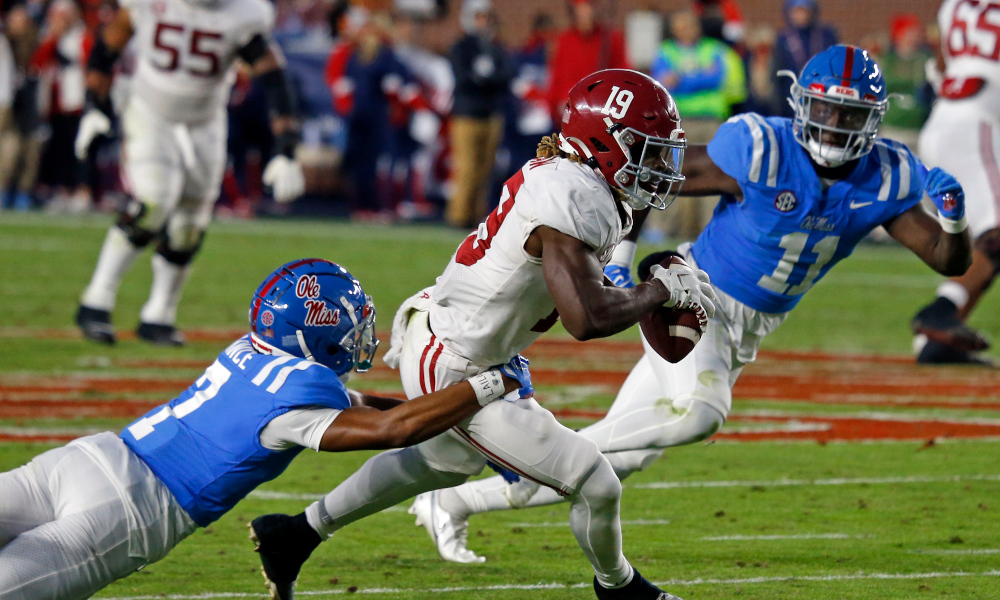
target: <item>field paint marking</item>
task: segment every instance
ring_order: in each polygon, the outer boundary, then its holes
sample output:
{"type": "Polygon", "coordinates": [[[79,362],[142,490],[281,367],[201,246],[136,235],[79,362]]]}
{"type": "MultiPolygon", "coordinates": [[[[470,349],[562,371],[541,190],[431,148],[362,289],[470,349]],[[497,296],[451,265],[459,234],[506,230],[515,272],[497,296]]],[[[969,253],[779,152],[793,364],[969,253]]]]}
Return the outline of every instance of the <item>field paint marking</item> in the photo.
{"type": "Polygon", "coordinates": [[[956,475],[952,476],[916,476],[872,478],[838,478],[809,480],[801,479],[760,480],[708,481],[656,482],[641,484],[634,484],[623,486],[638,489],[710,488],[723,487],[752,487],[756,486],[765,487],[805,486],[812,485],[820,486],[841,485],[868,485],[911,483],[933,483],[975,481],[1000,481],[1000,475],[956,475]]]}
{"type": "MultiPolygon", "coordinates": [[[[633,526],[666,525],[671,522],[666,519],[639,519],[635,520],[621,520],[620,524],[624,526],[633,526]]],[[[510,527],[531,528],[566,527],[571,526],[567,520],[566,522],[516,523],[509,524],[510,527]]]]}
{"type": "MultiPolygon", "coordinates": [[[[963,577],[1000,577],[1000,569],[981,572],[968,572],[964,571],[917,573],[862,573],[846,575],[802,576],[781,576],[734,579],[713,579],[673,580],[654,582],[658,586],[735,585],[797,581],[825,582],[865,580],[906,580],[963,577]]],[[[554,583],[541,583],[537,584],[507,584],[487,586],[449,587],[424,589],[414,588],[376,588],[358,589],[354,594],[437,594],[459,592],[501,591],[508,590],[528,591],[558,589],[574,589],[591,588],[591,583],[566,584],[554,583]]],[[[262,598],[260,593],[221,592],[190,595],[149,595],[105,598],[106,600],[209,600],[220,598],[262,598]]],[[[296,590],[295,595],[299,597],[339,595],[350,593],[345,589],[307,591],[296,590]]]]}
{"type": "Polygon", "coordinates": [[[985,555],[1000,554],[1000,549],[917,549],[915,550],[910,550],[909,553],[914,554],[931,554],[954,555],[985,555]]]}
{"type": "Polygon", "coordinates": [[[717,536],[711,536],[700,538],[703,541],[755,541],[811,539],[865,539],[871,536],[863,535],[852,535],[841,533],[828,533],[826,534],[792,534],[782,535],[778,534],[772,535],[739,535],[717,536]]]}

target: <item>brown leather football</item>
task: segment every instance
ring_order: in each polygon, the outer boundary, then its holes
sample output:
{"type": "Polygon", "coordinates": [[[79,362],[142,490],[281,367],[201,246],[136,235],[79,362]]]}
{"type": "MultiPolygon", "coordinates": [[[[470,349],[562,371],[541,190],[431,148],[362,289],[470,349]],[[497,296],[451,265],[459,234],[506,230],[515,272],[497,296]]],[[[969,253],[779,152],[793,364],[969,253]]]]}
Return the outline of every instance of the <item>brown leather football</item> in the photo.
{"type": "MultiPolygon", "coordinates": [[[[653,310],[640,320],[640,328],[649,345],[663,358],[671,363],[678,363],[691,352],[703,334],[707,322],[702,320],[694,309],[675,309],[662,306],[653,310]]],[[[671,264],[683,263],[682,259],[677,256],[668,256],[659,264],[667,269],[671,264]]]]}

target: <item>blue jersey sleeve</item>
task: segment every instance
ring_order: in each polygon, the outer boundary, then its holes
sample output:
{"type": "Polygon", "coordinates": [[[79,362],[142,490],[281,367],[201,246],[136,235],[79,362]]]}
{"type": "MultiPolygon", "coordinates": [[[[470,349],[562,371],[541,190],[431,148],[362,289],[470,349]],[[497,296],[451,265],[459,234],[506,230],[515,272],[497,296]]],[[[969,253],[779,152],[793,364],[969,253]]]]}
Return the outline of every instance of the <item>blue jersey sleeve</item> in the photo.
{"type": "Polygon", "coordinates": [[[878,183],[877,200],[885,202],[882,217],[883,223],[894,219],[920,202],[923,197],[927,173],[927,169],[915,155],[902,143],[886,139],[878,139],[871,153],[877,158],[880,176],[878,183]]]}
{"type": "Polygon", "coordinates": [[[778,157],[779,151],[777,136],[771,124],[757,113],[745,113],[731,118],[720,126],[707,148],[709,156],[720,169],[735,180],[742,187],[747,184],[777,187],[779,161],[778,157]]]}

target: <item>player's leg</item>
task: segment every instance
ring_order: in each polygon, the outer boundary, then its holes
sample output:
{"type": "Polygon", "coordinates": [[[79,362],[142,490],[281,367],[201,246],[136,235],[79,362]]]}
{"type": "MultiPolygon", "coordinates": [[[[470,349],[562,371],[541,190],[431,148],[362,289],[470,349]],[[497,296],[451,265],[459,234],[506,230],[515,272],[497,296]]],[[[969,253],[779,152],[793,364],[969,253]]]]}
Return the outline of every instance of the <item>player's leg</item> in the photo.
{"type": "Polygon", "coordinates": [[[225,118],[218,118],[205,124],[175,129],[185,166],[185,176],[179,204],[167,221],[152,259],[153,279],[149,298],[142,308],[137,333],[139,338],[156,344],[178,346],[185,344],[184,336],[175,328],[177,311],[184,285],[190,270],[190,264],[200,249],[208,226],[211,220],[213,207],[219,196],[222,178],[225,170],[226,152],[225,148],[227,125],[225,118]]]}
{"type": "Polygon", "coordinates": [[[914,344],[920,363],[969,363],[982,362],[972,352],[986,349],[990,344],[983,335],[964,323],[986,289],[991,285],[1000,264],[1000,158],[1000,125],[985,121],[963,120],[950,122],[935,114],[920,135],[920,154],[928,165],[941,167],[956,177],[963,187],[966,199],[966,214],[975,243],[972,266],[964,275],[946,280],[938,287],[935,299],[915,314],[911,326],[916,336],[914,344]],[[976,140],[975,150],[970,153],[967,146],[970,139],[976,140]]]}
{"type": "Polygon", "coordinates": [[[123,277],[142,250],[156,239],[180,199],[182,176],[181,160],[169,126],[134,100],[127,106],[122,118],[124,136],[122,169],[125,188],[131,197],[120,213],[116,223],[108,231],[92,278],[81,299],[76,321],[86,337],[95,341],[111,344],[116,341],[109,317],[114,308],[118,289],[123,277]]]}

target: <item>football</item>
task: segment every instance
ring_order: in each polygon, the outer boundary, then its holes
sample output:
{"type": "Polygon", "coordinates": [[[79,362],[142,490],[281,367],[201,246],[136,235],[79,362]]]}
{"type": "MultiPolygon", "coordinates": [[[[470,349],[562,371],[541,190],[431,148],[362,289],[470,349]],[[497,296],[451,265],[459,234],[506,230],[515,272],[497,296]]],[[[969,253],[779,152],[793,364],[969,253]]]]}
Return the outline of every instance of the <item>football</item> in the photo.
{"type": "MultiPolygon", "coordinates": [[[[687,356],[694,348],[703,335],[707,321],[703,320],[695,310],[687,309],[675,309],[662,306],[653,310],[640,320],[640,329],[651,347],[663,358],[671,363],[677,363],[687,356]]],[[[671,265],[685,262],[678,256],[669,254],[659,264],[667,269],[671,265]]],[[[646,281],[652,278],[647,275],[646,281]]]]}

